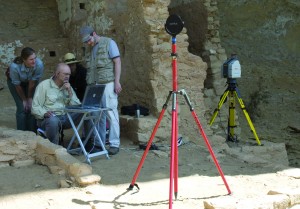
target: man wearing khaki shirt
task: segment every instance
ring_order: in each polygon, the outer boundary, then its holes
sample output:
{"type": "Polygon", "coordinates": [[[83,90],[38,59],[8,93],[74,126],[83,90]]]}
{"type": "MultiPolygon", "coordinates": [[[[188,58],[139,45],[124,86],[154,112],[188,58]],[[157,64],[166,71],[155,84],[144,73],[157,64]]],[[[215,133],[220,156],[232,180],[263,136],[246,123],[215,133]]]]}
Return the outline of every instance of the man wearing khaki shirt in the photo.
{"type": "MultiPolygon", "coordinates": [[[[71,73],[70,69],[68,65],[63,63],[59,63],[56,68],[55,75],[52,77],[41,82],[37,87],[33,98],[32,109],[32,113],[37,120],[38,127],[42,128],[45,132],[47,137],[52,143],[57,144],[59,143],[59,133],[61,130],[71,128],[70,122],[66,114],[63,110],[66,105],[74,105],[81,104],[70,84],[69,80],[71,73]]],[[[72,113],[71,116],[75,124],[78,124],[82,116],[82,113],[72,113]]]]}

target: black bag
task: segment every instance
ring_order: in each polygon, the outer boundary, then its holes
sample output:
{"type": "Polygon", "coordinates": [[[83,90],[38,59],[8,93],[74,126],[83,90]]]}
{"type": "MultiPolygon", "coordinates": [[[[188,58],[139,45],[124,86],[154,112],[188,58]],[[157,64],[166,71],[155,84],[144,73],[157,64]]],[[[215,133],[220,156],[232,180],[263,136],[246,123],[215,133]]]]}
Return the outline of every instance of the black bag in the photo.
{"type": "Polygon", "coordinates": [[[140,111],[140,115],[142,115],[146,116],[150,114],[150,112],[148,108],[141,106],[137,104],[134,104],[130,106],[122,106],[121,109],[121,113],[122,115],[126,115],[135,116],[136,110],[139,109],[140,111]]]}

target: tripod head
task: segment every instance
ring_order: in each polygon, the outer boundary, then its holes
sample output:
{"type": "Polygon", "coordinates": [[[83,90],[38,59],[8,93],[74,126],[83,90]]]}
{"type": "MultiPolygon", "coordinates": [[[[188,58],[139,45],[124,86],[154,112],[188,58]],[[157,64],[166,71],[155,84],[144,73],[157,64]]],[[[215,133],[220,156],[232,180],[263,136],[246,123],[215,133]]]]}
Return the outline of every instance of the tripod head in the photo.
{"type": "Polygon", "coordinates": [[[179,15],[173,14],[174,15],[170,15],[167,19],[165,24],[165,28],[166,32],[172,36],[173,37],[174,37],[179,34],[182,30],[184,25],[184,23],[179,15]]]}
{"type": "Polygon", "coordinates": [[[172,60],[172,67],[173,87],[173,91],[177,91],[178,90],[177,79],[177,62],[176,43],[176,35],[180,33],[182,31],[184,24],[180,17],[180,16],[173,14],[175,15],[170,15],[167,19],[165,24],[165,28],[166,32],[172,36],[172,54],[171,52],[172,60]]]}

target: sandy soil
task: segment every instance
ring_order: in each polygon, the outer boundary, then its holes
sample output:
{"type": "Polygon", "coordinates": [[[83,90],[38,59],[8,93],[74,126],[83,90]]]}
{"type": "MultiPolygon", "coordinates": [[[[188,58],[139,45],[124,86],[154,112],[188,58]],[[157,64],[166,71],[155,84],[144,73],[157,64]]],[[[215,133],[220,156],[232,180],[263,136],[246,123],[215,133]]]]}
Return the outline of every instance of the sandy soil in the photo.
{"type": "MultiPolygon", "coordinates": [[[[58,181],[64,177],[50,174],[46,167],[38,165],[20,168],[11,167],[0,169],[0,209],[20,208],[25,209],[49,209],[53,208],[57,209],[76,208],[84,209],[93,208],[167,208],[169,204],[169,162],[170,147],[166,144],[157,144],[159,151],[150,150],[136,181],[140,189],[127,190],[138,167],[143,151],[126,139],[123,139],[119,154],[107,159],[103,156],[92,159],[93,172],[102,176],[101,183],[83,188],[73,186],[69,188],[58,188],[58,181]]],[[[252,197],[261,198],[270,190],[287,188],[291,189],[300,188],[300,181],[285,174],[282,169],[271,167],[263,167],[247,164],[237,159],[215,152],[229,188],[232,194],[228,195],[228,191],[207,149],[202,145],[184,140],[184,144],[180,146],[178,156],[179,162],[178,195],[177,200],[173,202],[172,208],[204,208],[203,201],[208,199],[225,198],[235,198],[237,202],[252,197]]],[[[83,156],[74,156],[83,162],[83,156]]]]}
{"type": "MultiPolygon", "coordinates": [[[[120,208],[167,208],[169,204],[169,190],[170,180],[169,176],[170,154],[169,144],[157,144],[159,151],[150,150],[137,178],[133,183],[137,183],[140,189],[128,190],[138,166],[144,151],[139,148],[127,139],[122,138],[120,153],[107,159],[103,156],[92,159],[93,172],[101,176],[101,183],[83,188],[72,186],[68,188],[59,188],[59,181],[66,178],[61,176],[50,174],[47,167],[36,165],[19,168],[0,168],[0,209],[13,209],[18,208],[27,209],[63,209],[70,208],[74,209],[97,208],[113,209],[120,208]]],[[[215,153],[222,170],[229,188],[227,189],[201,137],[199,142],[189,142],[187,138],[183,138],[183,145],[179,146],[178,163],[178,199],[173,201],[172,208],[204,208],[203,200],[211,199],[234,198],[236,202],[241,202],[246,198],[262,198],[270,191],[278,188],[285,189],[291,189],[300,188],[300,181],[285,174],[288,170],[283,170],[281,166],[260,167],[259,165],[249,164],[220,152],[215,153]],[[229,191],[230,189],[232,195],[228,195],[229,191]]],[[[9,104],[12,102],[8,98],[8,89],[3,89],[0,94],[1,106],[6,110],[0,112],[0,126],[5,126],[11,128],[15,126],[14,115],[15,107],[9,104]]],[[[83,162],[83,156],[74,156],[83,162]]],[[[219,150],[217,146],[212,150],[219,150]]],[[[70,133],[66,132],[67,138],[70,133]]]]}

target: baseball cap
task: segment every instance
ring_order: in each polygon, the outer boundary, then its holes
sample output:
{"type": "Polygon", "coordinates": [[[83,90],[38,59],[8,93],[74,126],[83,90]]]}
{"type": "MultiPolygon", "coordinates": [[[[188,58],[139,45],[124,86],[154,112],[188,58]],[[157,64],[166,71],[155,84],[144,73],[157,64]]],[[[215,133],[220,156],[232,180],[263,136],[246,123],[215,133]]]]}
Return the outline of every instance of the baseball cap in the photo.
{"type": "Polygon", "coordinates": [[[84,26],[80,28],[80,35],[82,39],[82,41],[83,43],[89,41],[91,35],[94,31],[93,27],[89,26],[84,26]]]}

